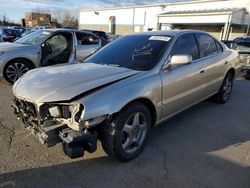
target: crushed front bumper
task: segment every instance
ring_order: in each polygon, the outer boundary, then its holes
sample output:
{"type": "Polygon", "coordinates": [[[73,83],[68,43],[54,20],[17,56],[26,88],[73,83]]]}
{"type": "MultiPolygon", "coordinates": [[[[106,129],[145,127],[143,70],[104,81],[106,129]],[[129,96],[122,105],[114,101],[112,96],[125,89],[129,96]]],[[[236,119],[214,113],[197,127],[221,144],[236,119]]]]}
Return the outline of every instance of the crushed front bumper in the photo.
{"type": "Polygon", "coordinates": [[[41,119],[39,109],[32,103],[22,100],[15,98],[13,101],[12,107],[14,108],[14,114],[22,121],[23,125],[33,133],[39,140],[42,144],[48,147],[56,145],[58,143],[62,142],[63,151],[67,156],[71,158],[75,158],[80,157],[84,155],[84,151],[92,152],[96,151],[97,145],[97,133],[94,131],[90,131],[86,129],[82,131],[72,130],[74,129],[69,128],[67,124],[63,124],[52,120],[47,120],[41,119]]]}

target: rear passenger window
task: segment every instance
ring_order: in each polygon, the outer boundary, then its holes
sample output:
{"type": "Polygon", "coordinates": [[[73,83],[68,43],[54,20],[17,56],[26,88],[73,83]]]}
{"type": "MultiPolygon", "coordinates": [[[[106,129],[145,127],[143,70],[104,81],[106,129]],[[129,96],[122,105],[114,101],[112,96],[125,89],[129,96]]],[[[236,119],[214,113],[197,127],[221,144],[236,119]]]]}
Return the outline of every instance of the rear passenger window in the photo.
{"type": "Polygon", "coordinates": [[[200,50],[201,56],[201,57],[205,57],[216,54],[218,53],[216,44],[214,39],[208,35],[204,34],[195,34],[197,38],[200,50]]]}
{"type": "Polygon", "coordinates": [[[199,58],[199,53],[197,44],[193,34],[185,34],[179,38],[175,44],[172,49],[171,56],[176,55],[191,55],[194,61],[195,60],[199,58]]]}
{"type": "Polygon", "coordinates": [[[222,52],[223,50],[222,46],[218,43],[220,42],[215,41],[216,43],[218,53],[222,52]]]}

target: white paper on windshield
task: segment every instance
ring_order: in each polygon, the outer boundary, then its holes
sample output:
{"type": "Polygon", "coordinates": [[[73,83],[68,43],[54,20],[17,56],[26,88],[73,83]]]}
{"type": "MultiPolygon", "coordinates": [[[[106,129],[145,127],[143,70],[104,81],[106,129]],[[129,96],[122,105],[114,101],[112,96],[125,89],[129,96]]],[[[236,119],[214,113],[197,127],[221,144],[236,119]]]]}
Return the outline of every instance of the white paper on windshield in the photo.
{"type": "Polygon", "coordinates": [[[42,34],[49,35],[50,33],[51,32],[43,31],[42,34]]]}
{"type": "Polygon", "coordinates": [[[171,38],[172,37],[162,36],[152,36],[148,39],[151,40],[155,40],[168,42],[171,38]]]}

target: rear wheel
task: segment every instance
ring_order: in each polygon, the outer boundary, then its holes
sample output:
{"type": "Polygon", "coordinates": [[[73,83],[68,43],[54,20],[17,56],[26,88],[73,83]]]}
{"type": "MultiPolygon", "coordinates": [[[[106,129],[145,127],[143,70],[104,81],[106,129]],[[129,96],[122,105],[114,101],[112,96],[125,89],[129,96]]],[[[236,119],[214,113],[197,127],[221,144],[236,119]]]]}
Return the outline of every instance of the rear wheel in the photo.
{"type": "Polygon", "coordinates": [[[250,70],[247,70],[246,73],[245,78],[248,80],[250,80],[250,70]]]}
{"type": "Polygon", "coordinates": [[[143,150],[147,140],[149,134],[151,130],[151,115],[147,107],[140,103],[133,103],[124,109],[110,122],[105,124],[102,131],[102,136],[101,141],[104,149],[107,154],[115,157],[119,160],[125,162],[133,159],[139,155],[143,150]]]}
{"type": "Polygon", "coordinates": [[[17,60],[13,60],[6,64],[6,65],[3,71],[3,75],[6,80],[7,81],[12,84],[19,78],[27,72],[33,68],[27,60],[19,59],[15,59],[17,60]]]}
{"type": "Polygon", "coordinates": [[[233,83],[234,77],[232,72],[228,72],[225,78],[219,91],[214,97],[215,102],[220,103],[222,104],[227,102],[229,99],[231,95],[231,92],[233,87],[233,83]]]}

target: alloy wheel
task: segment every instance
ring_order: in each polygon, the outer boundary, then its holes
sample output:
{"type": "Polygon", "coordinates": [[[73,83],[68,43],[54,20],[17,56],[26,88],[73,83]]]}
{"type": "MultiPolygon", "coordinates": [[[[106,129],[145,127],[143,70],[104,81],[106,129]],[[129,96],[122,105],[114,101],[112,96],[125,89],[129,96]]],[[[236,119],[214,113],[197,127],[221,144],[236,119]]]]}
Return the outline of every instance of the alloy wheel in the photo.
{"type": "Polygon", "coordinates": [[[232,88],[232,84],[233,80],[232,82],[232,76],[230,75],[229,74],[226,78],[226,79],[223,86],[223,97],[226,102],[230,96],[232,88]]]}
{"type": "Polygon", "coordinates": [[[11,64],[7,67],[6,71],[6,75],[10,81],[14,82],[28,71],[30,70],[28,66],[28,65],[25,64],[20,62],[21,63],[17,62],[16,62],[11,64]]]}
{"type": "Polygon", "coordinates": [[[133,114],[127,119],[127,120],[123,128],[122,133],[122,147],[124,152],[130,154],[135,152],[142,146],[144,141],[146,137],[148,124],[146,116],[142,113],[141,112],[137,112],[133,114]]]}

